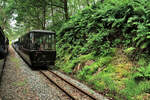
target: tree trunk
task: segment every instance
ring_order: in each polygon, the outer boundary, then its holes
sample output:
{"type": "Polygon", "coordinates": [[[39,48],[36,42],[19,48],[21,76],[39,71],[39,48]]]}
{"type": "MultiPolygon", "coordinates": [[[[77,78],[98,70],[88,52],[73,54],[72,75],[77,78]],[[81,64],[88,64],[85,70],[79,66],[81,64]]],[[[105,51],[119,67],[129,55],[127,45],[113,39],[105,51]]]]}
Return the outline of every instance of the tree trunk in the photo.
{"type": "Polygon", "coordinates": [[[44,4],[42,5],[43,7],[42,6],[43,12],[42,25],[42,29],[45,30],[46,26],[46,3],[47,2],[43,1],[44,4]]]}
{"type": "Polygon", "coordinates": [[[68,9],[67,0],[64,0],[64,9],[66,21],[69,17],[68,14],[68,9]]]}
{"type": "Polygon", "coordinates": [[[55,22],[54,21],[54,16],[53,5],[52,6],[53,2],[52,0],[51,1],[51,8],[52,20],[53,26],[55,22]]]}
{"type": "Polygon", "coordinates": [[[80,0],[78,0],[78,9],[80,10],[81,9],[80,6],[80,0]]]}
{"type": "Polygon", "coordinates": [[[105,0],[101,0],[101,3],[105,2],[103,1],[105,0]]]}
{"type": "Polygon", "coordinates": [[[41,29],[45,30],[46,24],[46,6],[44,6],[43,13],[43,28],[41,29]]]}
{"type": "Polygon", "coordinates": [[[93,0],[93,4],[95,5],[96,4],[95,0],[93,0]]]}
{"type": "Polygon", "coordinates": [[[90,6],[89,1],[90,0],[85,0],[87,1],[87,5],[90,6]]]}

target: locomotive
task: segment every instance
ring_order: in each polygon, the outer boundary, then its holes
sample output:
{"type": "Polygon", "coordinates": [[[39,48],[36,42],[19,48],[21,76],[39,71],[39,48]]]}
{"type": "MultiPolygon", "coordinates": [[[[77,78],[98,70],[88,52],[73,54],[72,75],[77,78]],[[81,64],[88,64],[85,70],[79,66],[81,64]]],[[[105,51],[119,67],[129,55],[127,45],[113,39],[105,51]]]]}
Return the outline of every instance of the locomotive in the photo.
{"type": "Polygon", "coordinates": [[[37,67],[53,65],[55,64],[56,56],[56,38],[55,40],[56,35],[55,32],[42,30],[33,30],[24,35],[20,37],[17,41],[13,43],[13,46],[15,49],[19,54],[25,61],[26,62],[31,66],[33,67],[37,67]]]}
{"type": "Polygon", "coordinates": [[[1,76],[4,65],[5,59],[8,53],[8,49],[9,41],[7,37],[5,36],[3,31],[1,27],[0,28],[0,78],[1,76]]]}

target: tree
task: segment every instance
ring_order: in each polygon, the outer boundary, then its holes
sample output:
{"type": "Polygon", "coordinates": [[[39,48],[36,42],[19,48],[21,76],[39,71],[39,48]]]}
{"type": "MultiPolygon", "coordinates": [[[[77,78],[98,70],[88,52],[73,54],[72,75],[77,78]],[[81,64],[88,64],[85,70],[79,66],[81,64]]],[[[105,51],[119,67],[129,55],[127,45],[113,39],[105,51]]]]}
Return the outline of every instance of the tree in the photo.
{"type": "Polygon", "coordinates": [[[68,14],[68,3],[67,5],[68,1],[66,0],[64,0],[64,9],[66,21],[69,17],[68,14]]]}
{"type": "Polygon", "coordinates": [[[69,19],[69,17],[73,15],[80,10],[86,7],[87,6],[89,6],[97,0],[38,0],[38,3],[37,0],[1,0],[0,5],[2,5],[3,9],[4,10],[0,10],[1,14],[2,14],[0,17],[2,17],[0,24],[1,23],[3,23],[3,26],[9,26],[5,23],[9,21],[7,20],[13,19],[17,21],[17,25],[21,27],[23,25],[25,26],[26,30],[37,29],[47,29],[48,26],[51,26],[56,25],[62,21],[65,21],[69,19]]]}

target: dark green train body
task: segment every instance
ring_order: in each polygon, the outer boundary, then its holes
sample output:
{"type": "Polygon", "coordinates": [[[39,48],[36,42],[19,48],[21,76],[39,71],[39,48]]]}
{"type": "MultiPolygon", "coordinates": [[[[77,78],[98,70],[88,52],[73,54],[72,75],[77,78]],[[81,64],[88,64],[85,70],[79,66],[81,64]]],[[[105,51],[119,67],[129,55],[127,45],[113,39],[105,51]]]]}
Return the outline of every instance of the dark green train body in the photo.
{"type": "Polygon", "coordinates": [[[4,64],[6,56],[8,53],[8,49],[9,41],[7,37],[5,35],[1,27],[0,28],[0,79],[2,75],[2,71],[4,67],[4,64]]]}
{"type": "Polygon", "coordinates": [[[19,38],[19,40],[14,43],[14,46],[18,52],[26,62],[32,66],[37,67],[53,65],[55,64],[56,56],[56,45],[55,32],[46,31],[42,30],[35,30],[31,31],[25,35],[19,38]]]}

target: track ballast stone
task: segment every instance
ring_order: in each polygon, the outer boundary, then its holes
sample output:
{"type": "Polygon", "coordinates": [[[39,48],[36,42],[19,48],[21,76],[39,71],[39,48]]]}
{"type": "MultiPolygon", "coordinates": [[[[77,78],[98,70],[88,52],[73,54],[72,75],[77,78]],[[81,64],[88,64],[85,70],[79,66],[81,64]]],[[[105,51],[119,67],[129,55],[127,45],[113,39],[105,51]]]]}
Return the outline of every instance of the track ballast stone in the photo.
{"type": "Polygon", "coordinates": [[[65,100],[63,96],[62,98],[63,95],[60,90],[59,90],[55,87],[53,85],[47,84],[45,79],[44,79],[42,75],[39,74],[39,71],[34,71],[29,68],[16,53],[12,47],[10,47],[9,52],[10,50],[9,56],[8,54],[7,60],[4,71],[0,88],[0,96],[2,99],[3,100],[65,100]]]}

